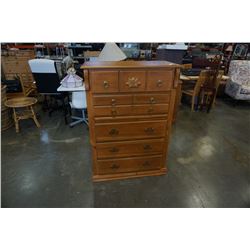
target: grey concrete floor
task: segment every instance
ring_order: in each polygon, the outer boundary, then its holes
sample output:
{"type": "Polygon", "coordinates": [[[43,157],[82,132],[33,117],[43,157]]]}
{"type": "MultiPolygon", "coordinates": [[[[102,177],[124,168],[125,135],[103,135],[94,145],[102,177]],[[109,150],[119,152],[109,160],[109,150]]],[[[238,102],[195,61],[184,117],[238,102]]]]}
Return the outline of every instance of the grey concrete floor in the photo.
{"type": "Polygon", "coordinates": [[[31,120],[21,121],[21,132],[16,135],[14,127],[2,133],[1,207],[250,207],[250,103],[242,103],[235,107],[229,101],[219,100],[215,108],[208,114],[200,112],[190,112],[189,106],[183,104],[179,112],[176,123],[173,127],[167,163],[169,168],[168,174],[163,176],[93,183],[91,179],[91,152],[89,140],[89,135],[86,125],[78,125],[73,128],[66,127],[61,112],[55,113],[49,118],[47,113],[39,112],[42,129],[37,129],[31,120]]]}

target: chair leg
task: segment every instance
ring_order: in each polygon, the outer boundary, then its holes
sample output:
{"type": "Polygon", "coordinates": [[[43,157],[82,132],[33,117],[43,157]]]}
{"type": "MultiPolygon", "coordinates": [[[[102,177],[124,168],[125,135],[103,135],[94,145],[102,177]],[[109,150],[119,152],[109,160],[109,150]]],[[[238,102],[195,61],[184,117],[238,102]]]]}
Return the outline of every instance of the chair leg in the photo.
{"type": "Polygon", "coordinates": [[[204,92],[202,89],[199,94],[199,99],[200,111],[202,111],[204,107],[204,98],[205,100],[204,92]]]}
{"type": "Polygon", "coordinates": [[[15,125],[16,133],[20,132],[19,131],[19,126],[18,119],[16,113],[15,108],[13,108],[13,116],[15,123],[15,125]]]}
{"type": "Polygon", "coordinates": [[[215,89],[210,97],[210,100],[208,104],[207,113],[209,113],[213,105],[215,97],[216,97],[216,92],[215,89]]]}
{"type": "Polygon", "coordinates": [[[40,128],[40,125],[38,121],[35,113],[32,106],[30,106],[30,109],[32,113],[32,117],[37,127],[40,128]]]}
{"type": "Polygon", "coordinates": [[[86,125],[88,126],[88,122],[85,115],[85,110],[83,109],[82,111],[82,115],[84,120],[83,120],[86,125]]]}
{"type": "Polygon", "coordinates": [[[191,111],[194,111],[195,100],[195,96],[193,94],[192,98],[191,111]]]}
{"type": "Polygon", "coordinates": [[[72,116],[70,117],[74,120],[76,121],[70,123],[70,127],[72,127],[77,124],[81,123],[85,123],[88,127],[88,122],[85,115],[84,110],[83,108],[82,111],[82,117],[72,116]]]}
{"type": "Polygon", "coordinates": [[[69,103],[70,103],[70,98],[68,94],[67,97],[67,105],[69,112],[70,116],[72,116],[72,112],[71,107],[69,103]]]}

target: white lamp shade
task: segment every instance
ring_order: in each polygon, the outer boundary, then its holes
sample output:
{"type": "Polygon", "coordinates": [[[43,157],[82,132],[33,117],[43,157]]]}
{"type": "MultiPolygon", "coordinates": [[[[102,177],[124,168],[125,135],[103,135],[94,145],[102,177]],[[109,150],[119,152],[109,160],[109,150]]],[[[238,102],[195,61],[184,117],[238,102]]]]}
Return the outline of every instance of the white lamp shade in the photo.
{"type": "Polygon", "coordinates": [[[98,61],[119,61],[123,60],[127,58],[123,51],[114,43],[106,43],[98,58],[98,61]]]}

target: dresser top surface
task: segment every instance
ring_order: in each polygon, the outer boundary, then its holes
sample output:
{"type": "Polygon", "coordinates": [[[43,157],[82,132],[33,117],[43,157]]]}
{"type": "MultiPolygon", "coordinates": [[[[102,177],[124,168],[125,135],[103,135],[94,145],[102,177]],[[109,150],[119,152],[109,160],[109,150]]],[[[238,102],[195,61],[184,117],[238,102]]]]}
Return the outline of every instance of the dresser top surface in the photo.
{"type": "Polygon", "coordinates": [[[111,62],[111,61],[97,61],[93,62],[85,62],[81,67],[81,69],[86,69],[105,68],[160,68],[164,67],[169,68],[176,68],[180,67],[180,65],[166,61],[115,61],[111,62]]]}

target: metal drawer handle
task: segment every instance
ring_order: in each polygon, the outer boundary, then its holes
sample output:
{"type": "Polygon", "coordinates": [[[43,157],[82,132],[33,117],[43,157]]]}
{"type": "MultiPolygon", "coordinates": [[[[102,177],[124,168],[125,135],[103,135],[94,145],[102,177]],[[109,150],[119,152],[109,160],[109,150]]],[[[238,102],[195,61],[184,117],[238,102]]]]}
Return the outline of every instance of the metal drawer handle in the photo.
{"type": "Polygon", "coordinates": [[[162,80],[158,80],[157,82],[157,86],[160,87],[163,85],[163,81],[162,80]]]}
{"type": "Polygon", "coordinates": [[[103,85],[105,89],[109,87],[109,85],[108,81],[104,81],[103,84],[103,85]]]}
{"type": "Polygon", "coordinates": [[[153,97],[150,98],[150,103],[154,104],[155,102],[156,104],[155,98],[153,97]]]}
{"type": "Polygon", "coordinates": [[[119,134],[119,131],[117,129],[113,128],[112,128],[109,133],[111,136],[114,136],[119,134]]]}
{"type": "Polygon", "coordinates": [[[138,88],[141,84],[139,80],[137,79],[139,78],[133,77],[129,77],[128,80],[128,82],[126,82],[126,86],[127,84],[129,88],[138,88]]]}
{"type": "Polygon", "coordinates": [[[109,150],[109,151],[113,153],[120,151],[119,150],[119,148],[115,147],[114,147],[109,150]]]}
{"type": "Polygon", "coordinates": [[[153,133],[154,132],[154,128],[150,127],[149,128],[145,128],[145,132],[148,133],[153,133]]]}
{"type": "Polygon", "coordinates": [[[118,169],[120,166],[116,164],[113,164],[111,167],[111,169],[118,169]]]}
{"type": "Polygon", "coordinates": [[[149,161],[145,161],[143,164],[144,167],[150,166],[151,164],[149,161]]]}
{"type": "Polygon", "coordinates": [[[152,148],[152,146],[148,144],[147,144],[143,146],[144,150],[151,150],[152,148]]]}
{"type": "Polygon", "coordinates": [[[112,99],[111,101],[111,105],[114,106],[116,103],[116,99],[112,99]]]}
{"type": "Polygon", "coordinates": [[[111,112],[112,116],[116,116],[117,115],[117,111],[114,109],[112,109],[111,112]]]}

